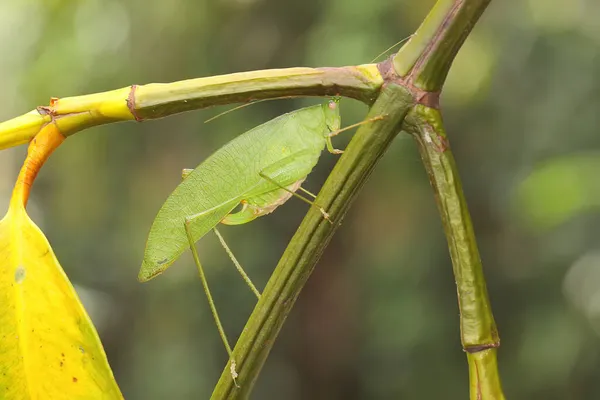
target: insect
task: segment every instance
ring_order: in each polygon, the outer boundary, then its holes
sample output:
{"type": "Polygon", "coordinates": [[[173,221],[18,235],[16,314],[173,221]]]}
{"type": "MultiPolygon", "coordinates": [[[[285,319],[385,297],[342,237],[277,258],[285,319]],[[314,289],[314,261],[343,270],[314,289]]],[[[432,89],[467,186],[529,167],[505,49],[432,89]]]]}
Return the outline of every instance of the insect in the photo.
{"type": "Polygon", "coordinates": [[[215,323],[230,359],[230,369],[234,382],[237,376],[236,365],[231,349],[218,315],[195,245],[196,241],[213,230],[247,284],[259,299],[261,295],[235,258],[216,228],[217,224],[236,225],[248,223],[261,216],[271,213],[294,195],[318,208],[328,221],[330,216],[320,207],[310,200],[295,193],[300,190],[315,198],[313,194],[303,189],[301,185],[316,164],[324,148],[335,155],[344,152],[333,147],[331,138],[343,131],[383,117],[377,117],[340,129],[339,98],[334,98],[323,104],[305,108],[285,114],[261,125],[237,137],[215,152],[194,170],[184,170],[182,176],[183,180],[165,202],[154,221],[147,242],[143,263],[138,277],[139,281],[147,281],[165,271],[187,248],[191,249],[215,323]],[[234,210],[241,205],[239,212],[234,210]]]}
{"type": "MultiPolygon", "coordinates": [[[[333,154],[342,153],[333,147],[330,138],[340,132],[339,99],[335,98],[323,104],[300,109],[283,115],[256,127],[232,140],[214,153],[189,174],[168,198],[155,218],[148,237],[142,266],[138,276],[139,281],[146,281],[163,272],[190,246],[188,230],[193,244],[218,224],[235,225],[247,223],[259,217],[272,212],[291,197],[314,167],[325,147],[333,154]],[[240,203],[241,211],[232,212],[240,203]]],[[[323,209],[324,216],[328,217],[323,209]]]]}
{"type": "MultiPolygon", "coordinates": [[[[256,296],[260,294],[233,255],[215,227],[220,223],[228,225],[244,224],[272,212],[294,195],[312,204],[313,202],[295,193],[316,164],[324,148],[335,154],[343,153],[332,146],[331,137],[340,133],[339,98],[334,98],[323,104],[305,108],[283,115],[265,123],[237,137],[215,152],[194,170],[184,170],[182,176],[183,180],[165,202],[154,221],[148,237],[143,263],[138,277],[139,281],[146,281],[165,271],[187,248],[191,248],[209,304],[220,335],[230,359],[230,368],[233,379],[237,377],[235,361],[219,317],[194,243],[213,229],[240,273],[256,296]],[[241,210],[233,212],[240,204],[241,210]]],[[[330,218],[323,209],[319,208],[326,219],[330,218]]]]}
{"type": "MultiPolygon", "coordinates": [[[[236,387],[236,363],[216,309],[195,245],[198,240],[213,230],[241,275],[255,295],[260,299],[260,294],[236,259],[216,228],[217,224],[234,225],[245,224],[270,213],[294,196],[318,208],[326,220],[331,221],[326,211],[312,201],[296,193],[299,189],[316,200],[316,196],[300,187],[317,163],[324,148],[333,154],[340,154],[344,152],[333,147],[331,138],[344,131],[386,117],[382,115],[340,129],[339,97],[334,97],[324,104],[308,107],[285,114],[256,127],[237,137],[215,152],[194,170],[183,170],[182,181],[162,206],[151,227],[138,280],[147,281],[164,272],[189,247],[191,251],[218,330],[230,360],[230,372],[236,387]]],[[[231,112],[240,106],[226,112],[231,112]]]]}

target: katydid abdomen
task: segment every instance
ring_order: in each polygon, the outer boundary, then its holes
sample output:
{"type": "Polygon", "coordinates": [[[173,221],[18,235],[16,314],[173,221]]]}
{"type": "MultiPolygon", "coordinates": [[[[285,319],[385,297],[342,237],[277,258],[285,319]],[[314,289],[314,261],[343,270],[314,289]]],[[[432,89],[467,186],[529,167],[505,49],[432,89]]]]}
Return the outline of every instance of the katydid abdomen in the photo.
{"type": "Polygon", "coordinates": [[[332,100],[325,104],[304,108],[281,116],[259,126],[237,137],[211,155],[183,180],[165,202],[154,221],[149,234],[142,266],[138,277],[140,281],[146,281],[163,272],[191,245],[184,225],[187,221],[193,240],[197,241],[225,218],[224,223],[235,224],[245,223],[259,216],[267,214],[286,201],[291,195],[284,190],[295,191],[315,166],[325,146],[332,149],[329,134],[339,129],[340,123],[338,103],[332,100]],[[245,212],[228,215],[241,203],[246,206],[245,212]]]}

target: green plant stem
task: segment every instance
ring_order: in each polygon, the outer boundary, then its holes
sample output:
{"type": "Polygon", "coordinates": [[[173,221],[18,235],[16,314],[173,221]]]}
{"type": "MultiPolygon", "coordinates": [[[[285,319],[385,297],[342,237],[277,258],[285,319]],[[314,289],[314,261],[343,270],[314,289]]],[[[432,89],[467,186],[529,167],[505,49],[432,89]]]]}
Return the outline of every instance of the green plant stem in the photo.
{"type": "Polygon", "coordinates": [[[117,122],[135,120],[139,121],[164,117],[183,112],[213,106],[261,99],[296,96],[318,96],[341,95],[372,104],[384,82],[375,63],[365,65],[334,68],[293,68],[256,71],[193,79],[170,83],[159,83],[133,86],[101,93],[52,100],[49,106],[42,106],[22,116],[0,123],[0,150],[6,148],[26,143],[34,137],[45,124],[54,121],[63,135],[68,136],[92,126],[117,122]]]}
{"type": "Polygon", "coordinates": [[[461,342],[468,359],[472,400],[504,399],[500,383],[496,360],[496,349],[501,344],[492,312],[483,272],[482,265],[470,216],[462,188],[457,168],[443,125],[440,112],[418,104],[408,116],[404,128],[415,137],[425,167],[432,185],[449,246],[457,288],[460,317],[461,342]]]}
{"type": "Polygon", "coordinates": [[[293,96],[327,96],[340,95],[362,101],[370,105],[374,101],[383,82],[375,64],[334,68],[292,68],[245,72],[213,77],[195,79],[167,84],[151,84],[137,87],[135,91],[135,114],[138,120],[159,118],[181,112],[218,105],[262,99],[293,96]]]}
{"type": "Polygon", "coordinates": [[[363,125],[358,130],[330,175],[316,199],[316,203],[321,205],[330,213],[333,223],[327,222],[315,207],[311,207],[281,258],[234,349],[233,356],[237,363],[239,375],[237,381],[240,387],[236,388],[228,367],[224,370],[211,398],[216,399],[231,399],[246,398],[251,390],[282,326],[295,301],[321,255],[336,230],[354,198],[367,179],[375,165],[397,133],[408,110],[412,105],[412,96],[404,87],[392,83],[384,86],[380,95],[370,110],[367,119],[382,115],[386,117],[363,125]]]}
{"type": "Polygon", "coordinates": [[[491,0],[438,0],[417,31],[393,58],[394,68],[398,75],[404,78],[413,85],[422,90],[436,92],[441,90],[451,65],[458,51],[491,0]]]}

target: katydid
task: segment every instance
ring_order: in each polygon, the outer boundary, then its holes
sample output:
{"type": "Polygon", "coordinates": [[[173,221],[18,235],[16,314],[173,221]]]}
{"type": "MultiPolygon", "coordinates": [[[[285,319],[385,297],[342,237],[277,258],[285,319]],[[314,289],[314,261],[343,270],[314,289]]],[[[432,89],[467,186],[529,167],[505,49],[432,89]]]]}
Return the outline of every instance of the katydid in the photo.
{"type": "MultiPolygon", "coordinates": [[[[213,229],[240,273],[256,295],[260,295],[227,246],[215,227],[219,223],[234,225],[246,223],[272,212],[291,197],[314,167],[325,147],[331,152],[337,154],[342,152],[333,148],[331,137],[340,132],[339,99],[335,98],[325,104],[301,109],[278,117],[239,136],[214,153],[194,170],[184,170],[182,176],[183,180],[163,205],[152,226],[147,243],[144,259],[138,278],[144,282],[163,272],[173,263],[186,248],[190,247],[218,330],[230,360],[230,369],[234,382],[237,376],[236,365],[230,345],[217,312],[195,245],[197,240],[213,229]],[[243,207],[237,212],[232,212],[240,203],[243,207]]],[[[329,218],[324,209],[320,209],[325,218],[329,218]]]]}
{"type": "MultiPolygon", "coordinates": [[[[325,147],[333,154],[342,153],[333,147],[330,138],[340,132],[339,99],[335,98],[324,104],[308,107],[285,114],[261,125],[237,137],[215,152],[187,176],[167,199],[154,221],[148,237],[144,258],[138,279],[146,281],[163,272],[187,249],[218,224],[235,225],[247,223],[259,217],[272,212],[291,197],[314,167],[325,147]],[[242,209],[237,212],[232,212],[241,203],[242,209]],[[186,229],[190,232],[191,244],[186,229]]],[[[325,210],[320,209],[326,218],[325,210]]]]}
{"type": "MultiPolygon", "coordinates": [[[[183,170],[182,176],[183,180],[167,200],[159,212],[152,226],[147,243],[144,259],[139,275],[140,281],[146,281],[163,272],[173,263],[186,248],[190,247],[219,333],[230,359],[230,368],[234,383],[237,376],[235,360],[214,303],[195,245],[197,241],[212,229],[215,233],[243,278],[256,296],[260,294],[233,255],[215,227],[220,223],[231,225],[243,224],[270,213],[293,195],[315,206],[313,202],[295,193],[299,189],[316,198],[300,186],[316,164],[324,148],[335,155],[343,152],[332,147],[331,137],[362,123],[340,129],[339,99],[335,98],[324,104],[305,108],[281,116],[259,126],[239,136],[214,153],[194,170],[183,170]],[[241,211],[233,212],[238,205],[242,206],[241,211]]],[[[322,207],[318,207],[324,217],[329,220],[329,216],[322,207]]]]}

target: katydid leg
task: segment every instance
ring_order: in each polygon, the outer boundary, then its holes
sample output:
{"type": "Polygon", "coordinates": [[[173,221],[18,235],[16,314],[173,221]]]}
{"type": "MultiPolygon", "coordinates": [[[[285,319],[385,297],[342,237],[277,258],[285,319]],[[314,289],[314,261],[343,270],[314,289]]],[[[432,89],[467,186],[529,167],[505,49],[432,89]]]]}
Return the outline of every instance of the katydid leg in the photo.
{"type": "Polygon", "coordinates": [[[256,190],[249,192],[247,197],[242,200],[242,209],[235,213],[231,213],[221,220],[222,224],[233,225],[244,224],[264,215],[271,213],[279,206],[285,203],[292,195],[320,209],[324,216],[328,219],[328,215],[323,208],[317,205],[312,201],[296,193],[296,190],[301,189],[311,196],[316,197],[311,193],[301,188],[301,184],[312,169],[322,150],[322,147],[317,149],[306,148],[290,155],[270,165],[258,172],[259,176],[263,178],[263,182],[258,184],[256,190]]]}
{"type": "MultiPolygon", "coordinates": [[[[287,192],[288,196],[283,200],[286,201],[291,195],[319,209],[325,219],[331,222],[329,215],[323,208],[314,202],[299,194],[295,191],[301,188],[301,184],[312,169],[314,164],[311,164],[311,158],[315,156],[312,151],[307,149],[291,155],[283,159],[276,163],[265,168],[259,172],[259,176],[276,186],[280,190],[287,192]],[[286,185],[281,183],[283,179],[287,178],[288,176],[298,178],[292,185],[286,185]],[[299,171],[295,176],[291,173],[296,171],[299,171]]],[[[318,150],[317,157],[319,156],[322,148],[318,150]]],[[[277,206],[283,203],[280,201],[277,206]]],[[[316,198],[317,197],[311,194],[310,195],[316,198]]]]}
{"type": "Polygon", "coordinates": [[[222,236],[216,228],[212,228],[214,232],[218,238],[222,246],[225,250],[228,255],[245,282],[258,299],[260,299],[260,293],[255,286],[232,252],[222,236]]]}
{"type": "Polygon", "coordinates": [[[213,317],[217,326],[218,331],[229,357],[231,365],[231,372],[234,382],[237,375],[235,368],[235,361],[233,357],[233,353],[217,311],[213,298],[210,291],[204,270],[200,262],[198,254],[190,227],[191,220],[186,219],[184,225],[194,260],[196,264],[205,294],[206,294],[213,317]]]}
{"type": "Polygon", "coordinates": [[[317,196],[311,192],[307,190],[301,186],[297,189],[300,190],[314,199],[316,199],[317,196]]]}
{"type": "MultiPolygon", "coordinates": [[[[224,240],[218,231],[214,227],[213,229],[221,244],[236,267],[242,278],[257,297],[260,297],[260,293],[256,288],[249,277],[235,257],[230,249],[224,241],[224,240]]],[[[188,236],[188,240],[190,239],[191,233],[190,225],[197,219],[205,217],[206,212],[202,212],[188,217],[187,216],[185,222],[186,232],[188,236]]]]}
{"type": "Polygon", "coordinates": [[[316,207],[321,213],[325,219],[331,223],[332,222],[328,213],[324,210],[325,209],[314,202],[301,195],[300,195],[284,186],[280,185],[277,181],[267,175],[263,171],[258,174],[263,178],[267,180],[277,186],[281,189],[286,191],[295,197],[303,201],[312,206],[316,207]]]}
{"type": "Polygon", "coordinates": [[[343,128],[332,131],[326,134],[326,145],[329,152],[333,154],[342,154],[344,150],[335,149],[332,143],[331,138],[343,132],[354,128],[364,124],[383,119],[385,117],[382,115],[373,117],[357,123],[347,126],[343,128]]]}

